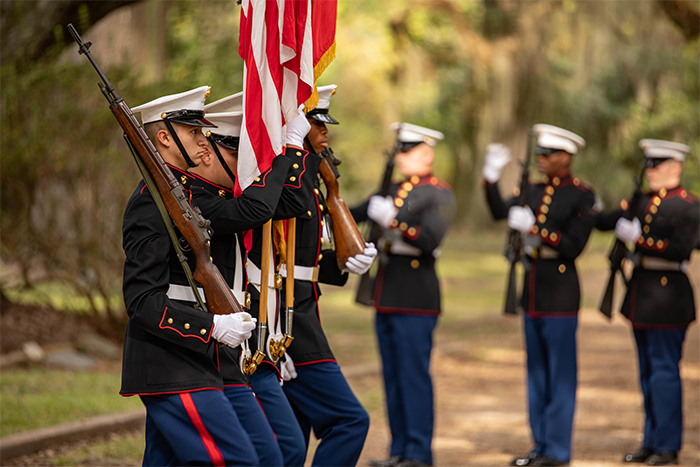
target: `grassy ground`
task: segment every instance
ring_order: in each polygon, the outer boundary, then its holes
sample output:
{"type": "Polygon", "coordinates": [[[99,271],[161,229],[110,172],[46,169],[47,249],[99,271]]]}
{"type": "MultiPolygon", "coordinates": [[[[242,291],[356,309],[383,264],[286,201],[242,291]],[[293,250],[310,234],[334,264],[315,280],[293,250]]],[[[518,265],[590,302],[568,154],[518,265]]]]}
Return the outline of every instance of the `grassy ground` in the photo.
{"type": "MultiPolygon", "coordinates": [[[[507,264],[501,254],[504,236],[501,230],[477,235],[453,231],[447,240],[438,264],[443,286],[443,311],[435,338],[434,370],[437,399],[437,421],[434,447],[439,465],[497,465],[509,461],[510,451],[528,450],[529,437],[524,404],[524,358],[519,320],[501,317],[501,311],[507,264]],[[462,460],[465,453],[477,454],[469,462],[462,460]]],[[[580,409],[577,413],[576,452],[595,460],[576,465],[605,465],[594,461],[606,456],[615,460],[625,443],[636,446],[641,418],[632,343],[625,323],[617,318],[612,328],[591,309],[582,313],[580,409]],[[609,360],[612,365],[594,371],[598,359],[609,360]],[[615,445],[595,437],[607,433],[608,426],[615,445]],[[613,404],[608,410],[600,400],[613,404]]],[[[30,372],[3,372],[0,384],[2,434],[81,418],[92,415],[130,409],[140,404],[137,399],[118,397],[119,379],[118,366],[94,373],[84,374],[35,370],[30,372]]],[[[377,371],[378,363],[372,311],[354,303],[355,278],[345,288],[324,286],[321,301],[321,319],[339,363],[349,373],[351,386],[370,414],[372,425],[361,461],[384,456],[388,436],[384,411],[384,395],[377,371]]],[[[12,462],[16,465],[139,465],[143,448],[143,433],[118,434],[104,440],[66,447],[12,462]]],[[[595,308],[607,275],[606,253],[613,238],[596,232],[578,263],[583,289],[583,307],[595,308]]],[[[698,412],[698,393],[697,336],[695,336],[683,375],[690,410],[698,412]]],[[[698,437],[698,416],[690,414],[686,422],[688,436],[698,437]]],[[[698,440],[693,438],[684,449],[700,461],[698,440]]],[[[698,258],[693,263],[694,283],[698,291],[698,258]]]]}

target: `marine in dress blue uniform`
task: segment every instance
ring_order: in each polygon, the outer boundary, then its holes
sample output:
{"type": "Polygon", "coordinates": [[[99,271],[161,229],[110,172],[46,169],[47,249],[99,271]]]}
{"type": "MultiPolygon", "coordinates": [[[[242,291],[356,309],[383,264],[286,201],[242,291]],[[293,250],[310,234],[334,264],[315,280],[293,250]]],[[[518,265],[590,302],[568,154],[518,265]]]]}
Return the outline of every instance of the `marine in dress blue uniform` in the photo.
{"type": "Polygon", "coordinates": [[[682,420],[682,396],[679,363],[687,327],[695,318],[695,304],[692,287],[685,271],[693,249],[700,246],[700,204],[697,197],[681,186],[680,177],[685,156],[691,152],[688,146],[670,141],[645,139],[640,141],[647,163],[645,172],[651,192],[644,193],[631,221],[623,217],[630,209],[629,203],[624,199],[617,210],[599,215],[596,225],[601,230],[615,230],[618,238],[636,246],[630,260],[635,264],[622,307],[622,313],[631,323],[638,353],[640,384],[644,398],[645,419],[643,444],[637,452],[625,455],[623,462],[657,465],[675,464],[681,447],[683,427],[682,420]]]}
{"type": "MultiPolygon", "coordinates": [[[[287,358],[283,364],[285,379],[283,389],[293,408],[308,446],[311,429],[320,441],[312,461],[312,466],[354,466],[359,458],[369,426],[369,417],[349,386],[336,361],[322,327],[318,302],[321,293],[319,282],[342,286],[347,280],[348,274],[338,268],[334,249],[322,249],[322,245],[330,243],[328,231],[330,219],[320,190],[316,189],[303,214],[296,218],[296,251],[294,291],[295,298],[293,331],[294,341],[287,351],[287,358]]],[[[328,112],[331,97],[335,91],[336,85],[318,87],[319,105],[306,115],[312,125],[305,147],[318,155],[327,145],[327,124],[338,123],[328,112]]],[[[369,267],[373,258],[363,253],[361,260],[369,267]]],[[[350,264],[349,270],[359,272],[350,264]]]]}
{"type": "Polygon", "coordinates": [[[433,333],[441,310],[441,295],[435,264],[440,245],[454,218],[455,202],[452,187],[432,174],[434,147],[444,136],[439,132],[407,123],[395,124],[390,128],[398,132],[397,139],[400,148],[395,161],[398,172],[406,179],[392,185],[387,199],[376,195],[351,210],[357,222],[371,219],[386,228],[384,248],[386,252],[380,263],[374,286],[374,300],[376,311],[376,330],[382,362],[388,416],[392,439],[388,459],[371,461],[370,465],[378,467],[403,467],[424,466],[433,464],[432,443],[434,420],[432,379],[429,372],[433,333]]]}
{"type": "Polygon", "coordinates": [[[527,204],[523,207],[515,206],[516,197],[503,201],[496,183],[502,168],[510,158],[507,148],[501,145],[490,145],[484,170],[486,198],[494,219],[508,218],[508,226],[525,234],[526,263],[522,297],[520,304],[523,313],[527,358],[527,381],[530,424],[535,446],[527,455],[513,459],[511,465],[525,465],[546,466],[568,464],[571,456],[571,440],[577,382],[577,361],[576,340],[577,316],[580,304],[580,289],[575,260],[583,251],[595,222],[595,195],[587,184],[571,174],[569,168],[572,158],[585,144],[583,138],[569,131],[551,125],[537,124],[532,130],[537,136],[536,153],[538,169],[545,177],[545,182],[529,185],[527,204]]]}
{"type": "MultiPolygon", "coordinates": [[[[127,311],[129,315],[124,344],[121,395],[139,395],[147,410],[145,451],[142,465],[258,465],[259,459],[251,442],[223,391],[223,382],[216,363],[217,340],[234,346],[251,333],[254,324],[247,313],[215,316],[167,297],[171,273],[181,267],[162,218],[148,189],[142,180],[127,204],[123,225],[123,243],[125,254],[123,291],[127,311]]],[[[203,102],[209,92],[209,87],[205,86],[184,93],[162,97],[133,110],[141,113],[146,131],[160,153],[173,170],[183,170],[196,165],[207,151],[201,128],[214,126],[204,119],[203,102]]]]}

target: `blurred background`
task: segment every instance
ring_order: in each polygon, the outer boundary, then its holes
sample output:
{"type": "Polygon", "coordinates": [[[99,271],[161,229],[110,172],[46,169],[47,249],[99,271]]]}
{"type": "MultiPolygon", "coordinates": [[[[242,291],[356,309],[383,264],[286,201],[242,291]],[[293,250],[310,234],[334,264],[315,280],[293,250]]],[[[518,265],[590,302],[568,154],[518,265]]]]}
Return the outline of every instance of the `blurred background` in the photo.
{"type": "MultiPolygon", "coordinates": [[[[700,189],[700,65],[699,58],[700,8],[696,0],[602,1],[434,0],[338,0],[337,56],[318,83],[339,85],[330,110],[341,125],[330,127],[331,145],[342,161],[340,185],[346,204],[353,205],[377,189],[383,169],[383,152],[394,144],[388,125],[398,119],[441,130],[447,137],[437,148],[436,174],[454,187],[458,204],[458,218],[447,242],[448,254],[439,267],[446,278],[446,306],[460,338],[459,318],[498,314],[506,270],[500,254],[504,227],[492,223],[483,199],[480,176],[487,143],[504,142],[518,160],[524,158],[527,128],[536,123],[550,123],[573,131],[587,139],[587,148],[574,157],[573,172],[591,184],[609,209],[630,195],[643,156],[636,142],[642,138],[669,139],[691,145],[692,154],[685,163],[683,184],[696,194],[700,189]]],[[[140,177],[118,126],[96,84],[97,76],[66,30],[69,21],[76,26],[117,91],[132,108],[162,95],[212,85],[211,101],[242,90],[242,61],[237,53],[240,6],[233,1],[4,1],[0,2],[0,186],[0,290],[3,316],[12,308],[34,320],[3,321],[2,350],[8,353],[38,333],[41,345],[78,336],[82,325],[119,343],[127,320],[121,294],[122,265],[121,224],[124,206],[140,177]],[[71,312],[56,322],[46,310],[71,312]],[[36,327],[37,309],[47,314],[36,327]]],[[[326,306],[340,310],[326,325],[344,330],[335,339],[339,361],[364,349],[369,361],[375,358],[373,351],[343,338],[354,313],[351,291],[329,291],[326,306]]],[[[604,256],[611,237],[595,234],[583,270],[594,284],[583,304],[594,308],[607,266],[604,256]]],[[[522,169],[517,159],[507,167],[500,188],[509,193],[522,169]]],[[[102,391],[112,397],[118,389],[118,367],[114,365],[102,391]]],[[[369,336],[369,313],[365,313],[356,331],[369,336]]],[[[380,410],[381,392],[362,400],[380,410]]],[[[5,424],[4,435],[24,428],[5,424]]],[[[32,387],[20,374],[20,387],[32,387]]]]}

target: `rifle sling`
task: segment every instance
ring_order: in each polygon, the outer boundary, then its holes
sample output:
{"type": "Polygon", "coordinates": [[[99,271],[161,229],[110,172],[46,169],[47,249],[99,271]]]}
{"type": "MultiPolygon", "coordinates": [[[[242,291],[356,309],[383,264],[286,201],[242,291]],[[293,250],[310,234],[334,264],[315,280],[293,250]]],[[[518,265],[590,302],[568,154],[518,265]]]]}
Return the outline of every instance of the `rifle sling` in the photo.
{"type": "Polygon", "coordinates": [[[148,189],[162,217],[172,243],[187,278],[189,284],[192,289],[196,302],[195,308],[199,309],[203,311],[208,311],[206,306],[199,293],[197,285],[194,279],[186,257],[179,246],[179,242],[173,226],[173,222],[168,213],[161,195],[157,189],[154,180],[135,150],[128,137],[124,134],[125,139],[137,164],[148,189]]]}

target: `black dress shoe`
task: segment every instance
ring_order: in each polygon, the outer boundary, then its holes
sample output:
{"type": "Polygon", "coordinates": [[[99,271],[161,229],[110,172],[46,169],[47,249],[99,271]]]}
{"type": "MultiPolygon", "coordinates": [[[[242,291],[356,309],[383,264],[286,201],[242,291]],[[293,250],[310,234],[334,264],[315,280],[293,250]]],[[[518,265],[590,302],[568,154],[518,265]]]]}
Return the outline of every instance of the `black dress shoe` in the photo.
{"type": "Polygon", "coordinates": [[[644,463],[648,458],[654,454],[654,450],[643,448],[634,453],[629,453],[624,456],[623,462],[630,463],[644,463]]]}
{"type": "Polygon", "coordinates": [[[418,460],[412,459],[404,459],[395,466],[398,467],[431,467],[431,464],[426,463],[418,460]]]}
{"type": "Polygon", "coordinates": [[[646,464],[655,466],[662,465],[672,465],[678,464],[677,452],[673,451],[666,451],[664,452],[659,452],[652,455],[646,460],[646,464]]]}
{"type": "Polygon", "coordinates": [[[512,466],[531,466],[533,461],[541,457],[538,453],[531,452],[526,455],[517,457],[512,460],[510,464],[512,466]]]}
{"type": "Polygon", "coordinates": [[[403,457],[396,455],[397,456],[392,456],[387,459],[383,460],[370,460],[368,464],[372,467],[396,467],[403,459],[403,457]]]}
{"type": "Polygon", "coordinates": [[[530,462],[529,466],[538,467],[550,467],[563,466],[568,465],[568,462],[562,461],[554,458],[548,457],[539,457],[534,459],[530,462]]]}

